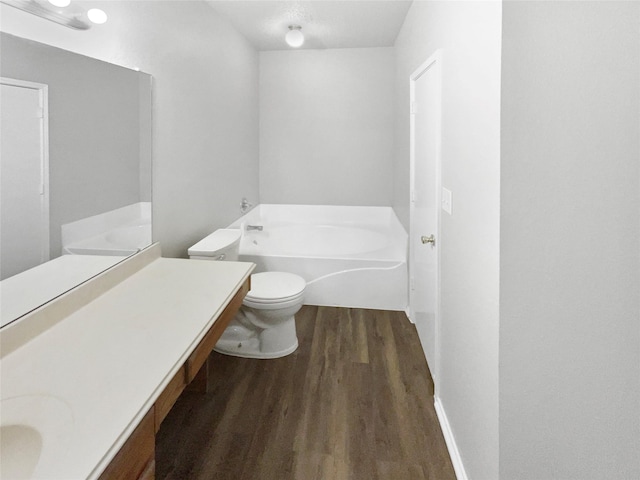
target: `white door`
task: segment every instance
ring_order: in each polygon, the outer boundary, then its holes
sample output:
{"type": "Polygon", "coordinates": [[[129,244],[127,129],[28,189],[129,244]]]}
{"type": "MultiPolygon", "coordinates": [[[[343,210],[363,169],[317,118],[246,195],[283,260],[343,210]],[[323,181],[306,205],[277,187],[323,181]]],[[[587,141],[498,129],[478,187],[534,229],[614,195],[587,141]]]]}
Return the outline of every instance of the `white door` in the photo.
{"type": "Polygon", "coordinates": [[[410,254],[410,316],[416,327],[435,384],[438,374],[439,252],[440,163],[440,53],[438,52],[420,67],[410,78],[411,112],[411,195],[410,254]]]}
{"type": "Polygon", "coordinates": [[[0,279],[4,279],[49,260],[48,170],[46,107],[46,86],[32,83],[2,78],[0,82],[0,273],[0,279]]]}

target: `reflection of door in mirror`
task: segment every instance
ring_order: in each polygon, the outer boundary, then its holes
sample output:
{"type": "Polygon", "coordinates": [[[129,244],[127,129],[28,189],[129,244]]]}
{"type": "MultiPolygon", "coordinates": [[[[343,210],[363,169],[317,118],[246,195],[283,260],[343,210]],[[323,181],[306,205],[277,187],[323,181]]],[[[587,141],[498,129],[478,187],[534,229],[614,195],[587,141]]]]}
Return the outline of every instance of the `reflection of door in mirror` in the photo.
{"type": "Polygon", "coordinates": [[[0,123],[0,279],[4,279],[49,260],[49,206],[48,183],[48,150],[47,85],[2,78],[0,82],[0,96],[2,104],[0,123]]]}

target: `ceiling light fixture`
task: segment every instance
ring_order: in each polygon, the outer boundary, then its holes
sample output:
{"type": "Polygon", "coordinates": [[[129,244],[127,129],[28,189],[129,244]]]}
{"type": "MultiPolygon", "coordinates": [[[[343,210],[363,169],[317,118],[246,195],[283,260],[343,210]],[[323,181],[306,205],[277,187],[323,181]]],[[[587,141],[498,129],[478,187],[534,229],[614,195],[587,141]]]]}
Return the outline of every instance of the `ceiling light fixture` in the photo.
{"type": "Polygon", "coordinates": [[[296,48],[301,46],[304,42],[304,36],[301,31],[302,26],[296,25],[289,25],[289,31],[285,34],[285,39],[288,45],[296,48]]]}

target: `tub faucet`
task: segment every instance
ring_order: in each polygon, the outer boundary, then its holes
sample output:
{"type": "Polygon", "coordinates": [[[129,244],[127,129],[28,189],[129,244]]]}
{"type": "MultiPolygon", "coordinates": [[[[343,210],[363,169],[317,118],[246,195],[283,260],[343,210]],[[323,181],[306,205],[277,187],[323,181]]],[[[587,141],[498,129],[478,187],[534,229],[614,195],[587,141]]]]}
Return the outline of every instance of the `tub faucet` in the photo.
{"type": "Polygon", "coordinates": [[[257,231],[261,231],[263,230],[263,226],[261,225],[247,225],[246,228],[247,231],[255,230],[257,231]]]}
{"type": "Polygon", "coordinates": [[[253,205],[254,204],[250,203],[246,197],[243,197],[241,201],[240,209],[243,214],[247,212],[253,205]]]}

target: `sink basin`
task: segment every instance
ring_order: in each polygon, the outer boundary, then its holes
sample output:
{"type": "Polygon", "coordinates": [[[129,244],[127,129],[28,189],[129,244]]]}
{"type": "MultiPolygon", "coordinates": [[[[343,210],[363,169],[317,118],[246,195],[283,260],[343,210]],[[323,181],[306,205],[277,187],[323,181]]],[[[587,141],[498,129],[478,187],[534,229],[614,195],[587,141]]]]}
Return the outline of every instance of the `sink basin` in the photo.
{"type": "Polygon", "coordinates": [[[29,426],[21,425],[5,425],[0,428],[0,444],[1,470],[0,474],[2,478],[13,479],[25,479],[31,477],[39,460],[42,448],[42,438],[37,430],[29,426]]]}
{"type": "Polygon", "coordinates": [[[65,452],[73,426],[73,417],[69,405],[61,399],[45,395],[23,395],[0,400],[0,479],[8,479],[15,480],[35,478],[47,478],[47,471],[52,468],[65,452]]]}

